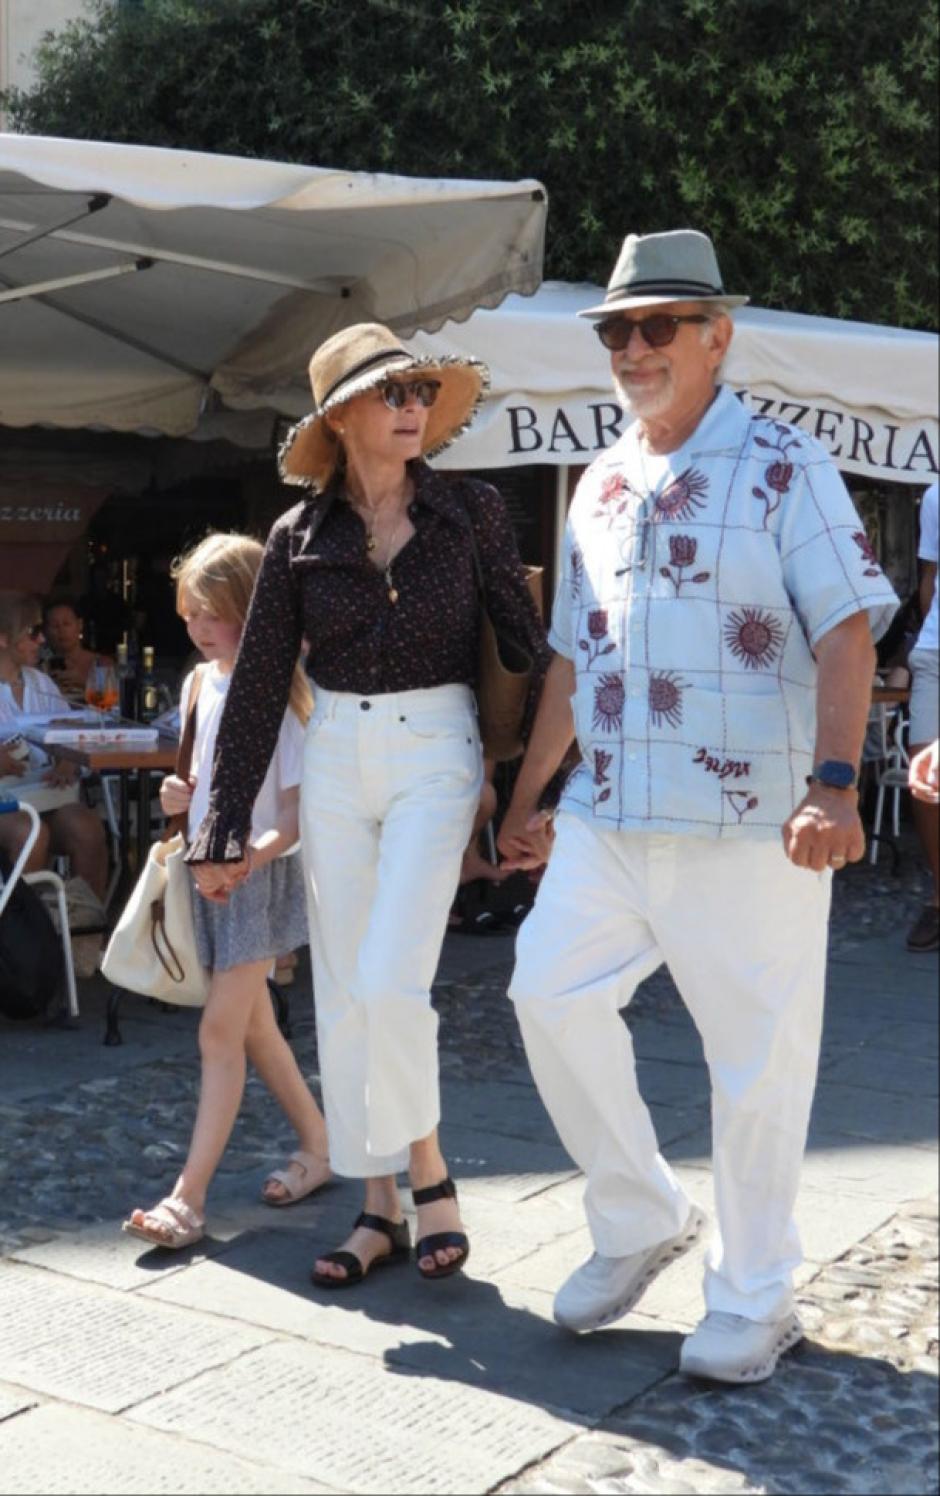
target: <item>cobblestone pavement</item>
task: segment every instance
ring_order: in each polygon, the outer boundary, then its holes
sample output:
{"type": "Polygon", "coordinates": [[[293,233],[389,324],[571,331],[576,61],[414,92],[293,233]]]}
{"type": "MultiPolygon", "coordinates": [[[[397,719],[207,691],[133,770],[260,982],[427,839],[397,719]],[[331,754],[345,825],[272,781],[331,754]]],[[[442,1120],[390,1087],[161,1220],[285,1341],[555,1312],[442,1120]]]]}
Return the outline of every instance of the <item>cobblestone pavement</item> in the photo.
{"type": "Polygon", "coordinates": [[[603,1431],[582,1434],[520,1478],[499,1486],[501,1496],[569,1495],[617,1496],[621,1493],[837,1493],[928,1493],[937,1490],[937,1203],[930,1200],[909,1204],[890,1222],[813,1279],[799,1293],[799,1311],[807,1333],[803,1344],[783,1359],[771,1383],[736,1389],[717,1388],[672,1375],[603,1422],[603,1431]]]}
{"type": "MultiPolygon", "coordinates": [[[[365,1312],[322,1311],[292,1285],[309,1255],[309,1216],[256,1208],[242,1235],[213,1247],[230,1267],[216,1308],[212,1261],[174,1264],[165,1285],[136,1265],[115,1224],[134,1204],[150,1204],[169,1188],[184,1155],[197,1093],[196,1015],[128,1001],[123,1048],[100,1046],[103,982],[82,983],[82,1031],[0,1026],[0,1289],[27,1294],[39,1279],[58,1286],[76,1316],[95,1283],[107,1317],[117,1293],[139,1305],[206,1311],[194,1328],[197,1342],[210,1318],[261,1339],[286,1387],[299,1344],[308,1346],[332,1396],[331,1356],[351,1382],[352,1411],[373,1429],[402,1423],[381,1402],[406,1371],[430,1389],[421,1471],[448,1438],[476,1439],[487,1461],[466,1451],[465,1476],[435,1474],[361,1472],[356,1434],[346,1466],[321,1445],[256,1452],[239,1432],[189,1432],[167,1379],[168,1423],[152,1426],[119,1385],[113,1407],[65,1381],[66,1392],[5,1353],[0,1328],[0,1468],[10,1471],[8,1448],[39,1450],[6,1489],[13,1491],[497,1491],[501,1493],[868,1492],[936,1492],[937,1212],[923,1179],[933,1137],[924,1106],[936,1010],[924,1007],[925,973],[937,957],[909,957],[902,938],[926,897],[927,877],[908,840],[898,857],[849,868],[835,880],[832,931],[836,996],[823,1079],[828,1088],[809,1185],[822,1216],[831,1185],[834,1250],[820,1239],[799,1279],[799,1306],[808,1336],[767,1385],[733,1390],[687,1382],[674,1372],[676,1336],[696,1314],[676,1276],[638,1321],[651,1335],[607,1333],[563,1345],[548,1322],[563,1236],[574,1252],[583,1229],[578,1182],[570,1177],[534,1096],[507,988],[512,938],[452,936],[434,995],[441,1021],[442,1076],[461,1117],[454,1136],[468,1140],[461,1169],[486,1140],[505,1147],[472,1203],[477,1274],[466,1310],[454,1296],[424,1311],[420,1291],[409,1289],[398,1319],[370,1283],[365,1312]],[[104,1441],[121,1436],[113,1475],[56,1473],[27,1427],[54,1427],[81,1452],[95,1443],[88,1417],[97,1427],[104,1441]],[[179,1464],[156,1486],[127,1466],[145,1439],[179,1441],[179,1464]],[[266,1277],[267,1257],[286,1265],[284,1282],[266,1277]],[[881,1151],[884,1159],[867,1176],[856,1160],[881,1151]],[[499,1400],[477,1413],[478,1382],[499,1400]],[[843,1197],[860,1224],[838,1222],[843,1197]],[[211,1473],[192,1456],[212,1448],[211,1473]],[[254,1237],[266,1271],[250,1266],[254,1237]],[[475,1432],[460,1432],[464,1406],[475,1432]],[[209,1289],[185,1288],[194,1273],[209,1289]],[[22,1389],[40,1388],[39,1407],[22,1389]],[[294,1329],[307,1312],[314,1328],[294,1329]],[[552,1386],[538,1395],[543,1369],[552,1386]]],[[[678,1124],[687,1084],[702,1086],[700,1062],[686,1046],[687,1020],[669,975],[663,969],[637,991],[627,1018],[660,1091],[657,1125],[671,1120],[686,1181],[707,1178],[701,1138],[704,1092],[689,1098],[687,1124],[678,1124]]],[[[252,1079],[217,1180],[223,1207],[253,1198],[264,1172],[294,1146],[290,1131],[259,1081],[252,1079]]],[[[319,1075],[307,971],[303,967],[291,1001],[294,1048],[314,1089],[319,1075]]],[[[231,1358],[215,1406],[223,1408],[244,1353],[231,1358]]],[[[296,1429],[297,1401],[275,1410],[296,1429]]],[[[325,1205],[331,1233],[347,1209],[325,1205]]],[[[241,1417],[250,1422],[250,1384],[241,1417]]]]}

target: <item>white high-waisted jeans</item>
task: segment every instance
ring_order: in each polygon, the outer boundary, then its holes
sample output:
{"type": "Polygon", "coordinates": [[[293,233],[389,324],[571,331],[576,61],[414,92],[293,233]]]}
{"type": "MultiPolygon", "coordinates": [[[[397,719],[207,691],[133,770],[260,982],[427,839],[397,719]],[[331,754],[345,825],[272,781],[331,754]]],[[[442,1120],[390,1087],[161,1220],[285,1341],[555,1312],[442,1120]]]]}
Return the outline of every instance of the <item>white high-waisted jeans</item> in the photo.
{"type": "Polygon", "coordinates": [[[706,1306],[765,1322],[784,1316],[792,1306],[791,1274],[802,1258],[792,1217],[817,1071],[822,1013],[831,876],[794,867],[777,840],[739,842],[601,830],[567,813],[558,816],[555,846],[532,912],[520,929],[511,991],[536,1084],[565,1146],[587,1177],[585,1207],[596,1250],[606,1256],[627,1256],[677,1234],[686,1221],[691,1204],[660,1152],[647,1108],[638,1089],[631,1036],[619,1013],[640,983],[665,960],[701,1035],[711,1080],[714,1183],[718,1228],[707,1257],[706,1306]]]}
{"type": "Polygon", "coordinates": [[[328,691],[314,684],[315,708],[306,732],[301,800],[302,847],[307,877],[318,1045],[331,1163],[337,1173],[357,1178],[394,1174],[406,1166],[409,1145],[434,1130],[440,1116],[436,1018],[429,995],[482,784],[483,766],[477,722],[470,688],[457,685],[368,697],[328,691]]]}

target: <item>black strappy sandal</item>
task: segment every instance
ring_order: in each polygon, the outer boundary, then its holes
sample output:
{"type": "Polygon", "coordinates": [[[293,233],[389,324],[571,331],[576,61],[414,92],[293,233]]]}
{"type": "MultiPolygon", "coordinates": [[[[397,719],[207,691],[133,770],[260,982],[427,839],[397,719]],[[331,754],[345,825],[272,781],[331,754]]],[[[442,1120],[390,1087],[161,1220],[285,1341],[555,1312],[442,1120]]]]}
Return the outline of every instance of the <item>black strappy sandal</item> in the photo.
{"type": "MultiPolygon", "coordinates": [[[[430,1234],[418,1240],[416,1247],[416,1257],[418,1261],[418,1270],[422,1277],[429,1280],[448,1277],[462,1270],[470,1255],[470,1243],[467,1235],[461,1232],[447,1231],[430,1234]],[[431,1270],[421,1268],[420,1261],[424,1256],[433,1256],[436,1251],[452,1247],[459,1248],[461,1255],[445,1265],[437,1265],[431,1270]]],[[[450,1176],[437,1185],[413,1191],[413,1202],[416,1207],[442,1199],[457,1199],[456,1188],[450,1176]]]]}
{"type": "Polygon", "coordinates": [[[363,1212],[356,1219],[353,1229],[363,1227],[385,1235],[391,1243],[391,1250],[372,1259],[368,1267],[364,1267],[360,1259],[351,1251],[339,1250],[323,1255],[322,1260],[346,1267],[346,1277],[337,1277],[311,1270],[311,1280],[315,1285],[329,1289],[343,1289],[362,1282],[371,1270],[405,1260],[410,1256],[411,1244],[409,1227],[406,1220],[396,1223],[375,1214],[363,1212]]]}

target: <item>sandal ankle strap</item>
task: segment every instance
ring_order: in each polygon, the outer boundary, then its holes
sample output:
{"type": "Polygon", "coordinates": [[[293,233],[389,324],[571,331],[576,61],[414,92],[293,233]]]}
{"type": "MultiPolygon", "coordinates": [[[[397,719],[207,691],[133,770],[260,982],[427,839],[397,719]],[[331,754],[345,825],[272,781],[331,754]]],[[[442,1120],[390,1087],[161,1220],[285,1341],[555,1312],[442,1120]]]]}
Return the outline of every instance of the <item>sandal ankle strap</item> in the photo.
{"type": "Polygon", "coordinates": [[[409,1245],[410,1235],[407,1221],[393,1222],[378,1215],[362,1211],[355,1221],[354,1228],[363,1227],[385,1235],[395,1248],[409,1245]]]}
{"type": "Polygon", "coordinates": [[[443,1199],[456,1199],[457,1195],[456,1187],[452,1179],[448,1176],[438,1184],[421,1189],[412,1191],[413,1201],[416,1207],[443,1199]]]}

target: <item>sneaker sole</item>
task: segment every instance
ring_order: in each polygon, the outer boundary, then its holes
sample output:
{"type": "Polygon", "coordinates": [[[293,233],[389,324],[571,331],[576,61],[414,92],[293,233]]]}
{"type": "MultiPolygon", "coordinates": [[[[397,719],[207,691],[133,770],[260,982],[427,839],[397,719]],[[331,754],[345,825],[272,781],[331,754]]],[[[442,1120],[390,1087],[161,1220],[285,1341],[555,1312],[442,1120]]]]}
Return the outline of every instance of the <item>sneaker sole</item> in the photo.
{"type": "Polygon", "coordinates": [[[709,1367],[705,1361],[691,1357],[687,1360],[680,1357],[680,1372],[686,1376],[732,1384],[746,1384],[760,1382],[771,1378],[781,1356],[800,1342],[804,1337],[804,1331],[798,1319],[794,1315],[782,1328],[779,1336],[764,1361],[741,1369],[727,1369],[717,1370],[709,1367]]]}
{"type": "Polygon", "coordinates": [[[554,1315],[557,1324],[576,1333],[587,1333],[606,1326],[625,1316],[631,1310],[662,1271],[695,1246],[707,1224],[707,1215],[694,1206],[681,1237],[671,1239],[649,1261],[641,1277],[634,1285],[628,1295],[609,1309],[590,1319],[576,1324],[554,1315]]]}

